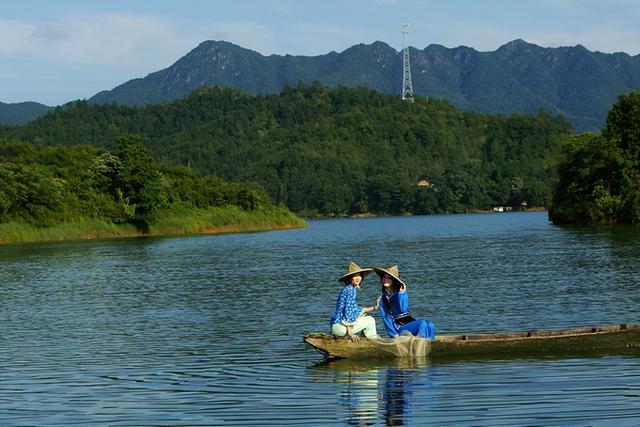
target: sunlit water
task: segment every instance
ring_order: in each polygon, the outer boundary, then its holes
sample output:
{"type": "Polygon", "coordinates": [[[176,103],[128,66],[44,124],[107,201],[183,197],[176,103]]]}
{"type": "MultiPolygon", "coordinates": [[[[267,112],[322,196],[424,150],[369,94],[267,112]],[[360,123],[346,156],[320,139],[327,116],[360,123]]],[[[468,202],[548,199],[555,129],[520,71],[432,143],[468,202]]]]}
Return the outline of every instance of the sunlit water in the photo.
{"type": "MultiPolygon", "coordinates": [[[[640,425],[640,358],[616,356],[597,358],[465,361],[439,364],[424,360],[399,360],[386,363],[322,362],[322,356],[302,344],[302,335],[312,331],[326,331],[340,286],[337,281],[351,259],[363,266],[400,264],[400,275],[409,285],[412,313],[435,322],[440,333],[546,329],[639,321],[640,285],[640,229],[634,227],[562,228],[550,225],[544,212],[503,214],[311,221],[308,229],[262,233],[168,238],[150,238],[0,246],[0,426],[54,425],[386,425],[640,425]]],[[[380,288],[374,276],[368,277],[357,297],[361,305],[372,305],[380,288]]]]}

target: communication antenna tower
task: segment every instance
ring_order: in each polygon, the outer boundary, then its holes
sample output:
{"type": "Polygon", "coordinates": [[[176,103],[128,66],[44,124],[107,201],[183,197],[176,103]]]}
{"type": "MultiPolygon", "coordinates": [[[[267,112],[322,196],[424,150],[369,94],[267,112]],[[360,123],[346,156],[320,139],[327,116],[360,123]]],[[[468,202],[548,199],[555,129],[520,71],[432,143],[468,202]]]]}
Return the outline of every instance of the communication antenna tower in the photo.
{"type": "Polygon", "coordinates": [[[406,42],[406,38],[408,31],[409,23],[402,23],[403,45],[403,77],[402,96],[402,100],[407,100],[410,102],[414,102],[410,65],[409,52],[409,48],[406,42]]]}

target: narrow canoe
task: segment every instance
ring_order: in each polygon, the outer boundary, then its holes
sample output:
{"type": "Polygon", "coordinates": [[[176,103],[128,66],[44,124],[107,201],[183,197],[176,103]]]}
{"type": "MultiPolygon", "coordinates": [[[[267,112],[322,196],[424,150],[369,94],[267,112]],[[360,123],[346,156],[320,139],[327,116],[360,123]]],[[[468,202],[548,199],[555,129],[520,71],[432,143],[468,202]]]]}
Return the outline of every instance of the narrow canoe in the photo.
{"type": "Polygon", "coordinates": [[[596,327],[565,329],[561,330],[482,334],[454,335],[439,335],[432,341],[416,337],[381,338],[373,339],[361,338],[357,343],[343,337],[338,338],[322,333],[313,333],[304,337],[304,342],[329,358],[366,359],[409,357],[428,357],[432,359],[535,357],[545,357],[550,356],[565,357],[615,354],[640,356],[640,324],[621,324],[596,327]]]}

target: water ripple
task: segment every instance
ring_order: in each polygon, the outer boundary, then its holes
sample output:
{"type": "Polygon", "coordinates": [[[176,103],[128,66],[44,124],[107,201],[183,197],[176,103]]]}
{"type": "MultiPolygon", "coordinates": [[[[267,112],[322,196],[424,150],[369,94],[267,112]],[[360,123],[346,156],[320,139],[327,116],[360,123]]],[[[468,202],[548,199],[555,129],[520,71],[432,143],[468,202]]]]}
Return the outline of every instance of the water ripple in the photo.
{"type": "MultiPolygon", "coordinates": [[[[543,214],[476,215],[312,221],[309,229],[266,233],[178,238],[131,239],[0,246],[0,425],[43,425],[167,426],[172,425],[381,425],[406,424],[499,426],[504,425],[638,425],[640,418],[640,358],[625,357],[488,361],[430,365],[428,360],[363,363],[346,362],[318,363],[322,357],[302,344],[303,333],[326,329],[340,285],[336,280],[350,259],[362,265],[400,265],[401,274],[410,287],[412,312],[434,321],[440,333],[543,329],[638,321],[637,309],[640,298],[640,233],[634,228],[561,228],[550,225],[543,214]]],[[[380,284],[370,275],[357,296],[362,306],[374,303],[380,284]]]]}

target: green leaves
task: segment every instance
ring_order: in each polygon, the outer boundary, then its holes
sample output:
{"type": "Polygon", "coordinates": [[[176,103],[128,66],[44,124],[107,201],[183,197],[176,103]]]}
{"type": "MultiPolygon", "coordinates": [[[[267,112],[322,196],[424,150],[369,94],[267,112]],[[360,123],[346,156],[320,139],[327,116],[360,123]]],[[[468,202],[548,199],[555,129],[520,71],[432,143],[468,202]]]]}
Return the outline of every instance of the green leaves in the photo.
{"type": "Polygon", "coordinates": [[[0,221],[6,221],[13,218],[17,218],[38,225],[46,226],[65,218],[65,202],[69,197],[65,181],[52,175],[51,171],[40,165],[27,165],[11,163],[0,163],[0,221]]]}
{"type": "Polygon", "coordinates": [[[113,188],[120,191],[123,199],[127,205],[132,207],[130,221],[143,229],[147,228],[154,220],[158,210],[163,207],[165,200],[162,190],[160,173],[152,166],[151,157],[138,136],[125,134],[118,138],[114,155],[119,159],[119,165],[115,166],[117,171],[113,177],[113,188]]]}
{"type": "Polygon", "coordinates": [[[575,137],[565,150],[563,160],[559,166],[560,178],[553,199],[549,217],[556,223],[640,223],[640,161],[638,154],[640,147],[640,93],[634,92],[628,95],[621,95],[617,104],[613,106],[607,119],[607,123],[601,135],[585,134],[575,137]]]}
{"type": "Polygon", "coordinates": [[[634,91],[627,95],[623,94],[619,97],[618,101],[611,109],[607,117],[605,127],[602,132],[603,137],[617,143],[620,148],[627,151],[632,155],[637,155],[640,148],[640,92],[634,91]]]}

